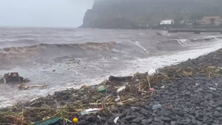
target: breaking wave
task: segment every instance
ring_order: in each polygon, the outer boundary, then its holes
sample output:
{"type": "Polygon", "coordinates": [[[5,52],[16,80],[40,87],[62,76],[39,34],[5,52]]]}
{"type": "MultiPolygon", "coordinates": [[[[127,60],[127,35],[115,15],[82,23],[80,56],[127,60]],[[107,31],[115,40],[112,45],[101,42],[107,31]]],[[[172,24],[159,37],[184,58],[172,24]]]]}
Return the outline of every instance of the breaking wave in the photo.
{"type": "Polygon", "coordinates": [[[115,42],[108,42],[102,43],[92,42],[84,43],[64,44],[41,44],[29,46],[17,47],[9,47],[0,49],[0,60],[3,59],[14,59],[29,58],[33,57],[37,58],[38,56],[42,58],[57,57],[59,56],[76,55],[81,58],[81,54],[85,56],[88,54],[93,53],[99,52],[100,53],[106,53],[107,51],[111,51],[120,52],[124,54],[130,54],[129,50],[136,48],[140,49],[144,52],[150,52],[154,48],[159,51],[162,50],[167,51],[174,50],[183,48],[192,45],[193,42],[198,42],[209,41],[222,38],[214,36],[210,36],[208,37],[199,38],[185,39],[177,39],[158,42],[156,44],[146,43],[138,41],[132,41],[131,43],[127,42],[124,42],[115,46],[118,44],[115,42]],[[119,50],[120,45],[121,46],[121,50],[119,50]],[[149,48],[153,48],[150,51],[149,48]]]}
{"type": "Polygon", "coordinates": [[[9,47],[1,49],[0,50],[0,59],[13,59],[29,58],[29,57],[41,55],[43,57],[45,54],[49,57],[50,53],[51,55],[62,54],[64,51],[64,54],[71,53],[76,54],[73,52],[79,53],[83,53],[87,50],[90,51],[95,50],[97,51],[108,50],[114,47],[116,43],[115,42],[103,43],[98,43],[88,42],[90,43],[72,44],[42,44],[30,46],[18,47],[9,47]]]}
{"type": "Polygon", "coordinates": [[[186,39],[178,39],[177,42],[182,46],[186,46],[190,44],[192,42],[190,40],[186,39]]]}

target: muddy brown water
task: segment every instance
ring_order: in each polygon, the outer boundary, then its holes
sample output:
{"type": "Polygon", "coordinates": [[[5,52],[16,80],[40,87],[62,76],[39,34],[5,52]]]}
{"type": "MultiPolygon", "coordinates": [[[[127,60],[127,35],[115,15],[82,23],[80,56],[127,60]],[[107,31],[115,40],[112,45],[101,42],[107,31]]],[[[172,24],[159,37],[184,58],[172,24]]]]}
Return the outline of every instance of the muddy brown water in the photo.
{"type": "Polygon", "coordinates": [[[154,67],[155,69],[174,64],[184,61],[190,58],[195,58],[201,55],[217,50],[222,47],[222,42],[219,37],[221,37],[220,34],[200,34],[200,35],[189,33],[178,33],[160,36],[156,33],[166,34],[166,31],[148,30],[124,30],[80,29],[44,28],[0,28],[0,76],[7,72],[15,71],[20,73],[20,75],[31,80],[31,82],[25,84],[28,85],[47,85],[47,89],[34,89],[22,91],[18,90],[17,84],[0,84],[0,106],[3,107],[12,105],[20,101],[24,102],[53,93],[71,87],[77,88],[84,84],[85,85],[90,85],[97,84],[106,79],[111,75],[116,75],[120,76],[131,75],[137,72],[145,72],[154,67]]]}

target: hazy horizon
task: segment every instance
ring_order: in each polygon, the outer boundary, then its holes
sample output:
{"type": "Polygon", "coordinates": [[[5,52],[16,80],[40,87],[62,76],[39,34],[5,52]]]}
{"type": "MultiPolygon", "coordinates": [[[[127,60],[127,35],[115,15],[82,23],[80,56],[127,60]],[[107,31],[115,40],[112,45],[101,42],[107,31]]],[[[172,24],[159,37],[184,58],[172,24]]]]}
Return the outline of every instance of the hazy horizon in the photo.
{"type": "Polygon", "coordinates": [[[77,27],[81,25],[82,23],[83,17],[86,10],[92,7],[93,1],[94,0],[21,0],[17,1],[13,0],[0,0],[0,27],[77,27]]]}

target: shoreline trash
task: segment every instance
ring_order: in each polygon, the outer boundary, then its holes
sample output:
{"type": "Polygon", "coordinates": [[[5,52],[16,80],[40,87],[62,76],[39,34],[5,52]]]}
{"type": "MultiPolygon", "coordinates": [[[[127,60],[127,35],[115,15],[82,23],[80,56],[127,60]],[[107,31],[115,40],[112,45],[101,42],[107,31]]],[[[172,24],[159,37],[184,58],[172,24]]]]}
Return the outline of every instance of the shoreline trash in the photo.
{"type": "Polygon", "coordinates": [[[53,118],[42,121],[34,123],[34,125],[48,125],[53,124],[59,121],[59,120],[63,120],[62,119],[61,117],[55,117],[57,118],[53,118]]]}
{"type": "Polygon", "coordinates": [[[118,97],[114,100],[117,102],[120,101],[120,96],[116,96],[118,97]]]}
{"type": "Polygon", "coordinates": [[[79,120],[78,119],[76,116],[73,120],[74,123],[77,124],[79,120]]]}
{"type": "Polygon", "coordinates": [[[120,87],[118,90],[117,88],[117,93],[118,93],[126,89],[126,86],[124,86],[120,87]]]}
{"type": "Polygon", "coordinates": [[[150,91],[153,92],[156,90],[154,88],[150,88],[150,91]]]}
{"type": "Polygon", "coordinates": [[[124,105],[123,102],[117,102],[116,104],[120,106],[123,106],[124,105]]]}
{"type": "Polygon", "coordinates": [[[105,86],[101,85],[103,86],[100,86],[97,88],[98,92],[102,92],[106,91],[106,90],[105,86]]]}
{"type": "Polygon", "coordinates": [[[156,70],[154,69],[150,69],[148,72],[148,76],[152,76],[152,75],[156,74],[156,70]]]}
{"type": "Polygon", "coordinates": [[[116,123],[117,123],[117,122],[119,118],[120,117],[116,117],[113,122],[116,123]]]}
{"type": "Polygon", "coordinates": [[[109,81],[125,81],[129,80],[133,78],[132,76],[120,77],[110,76],[109,79],[109,81]]]}
{"type": "Polygon", "coordinates": [[[161,108],[163,106],[160,104],[156,104],[158,105],[153,105],[152,108],[154,110],[161,108]]]}
{"type": "Polygon", "coordinates": [[[27,79],[22,78],[24,77],[19,76],[19,73],[17,72],[10,72],[12,73],[8,72],[10,73],[5,73],[1,79],[0,78],[0,83],[10,83],[25,82],[29,82],[29,80],[27,79]]]}
{"type": "Polygon", "coordinates": [[[165,87],[164,85],[159,88],[163,89],[165,88],[165,87]]]}
{"type": "Polygon", "coordinates": [[[92,113],[96,113],[101,110],[103,109],[101,108],[92,108],[84,110],[81,112],[81,115],[87,115],[92,113]]]}

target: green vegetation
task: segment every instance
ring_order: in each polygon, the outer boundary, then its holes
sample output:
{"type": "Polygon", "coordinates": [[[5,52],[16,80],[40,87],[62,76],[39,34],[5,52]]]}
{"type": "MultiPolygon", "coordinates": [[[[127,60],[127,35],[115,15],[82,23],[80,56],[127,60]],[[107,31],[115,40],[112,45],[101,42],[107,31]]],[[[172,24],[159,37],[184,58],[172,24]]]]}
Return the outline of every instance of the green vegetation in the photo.
{"type": "Polygon", "coordinates": [[[93,9],[87,11],[84,18],[84,22],[82,27],[107,28],[128,28],[147,27],[147,25],[152,26],[158,25],[161,20],[168,19],[174,19],[177,25],[181,20],[199,20],[206,16],[222,16],[222,1],[220,0],[96,0],[93,6],[93,9]]]}

